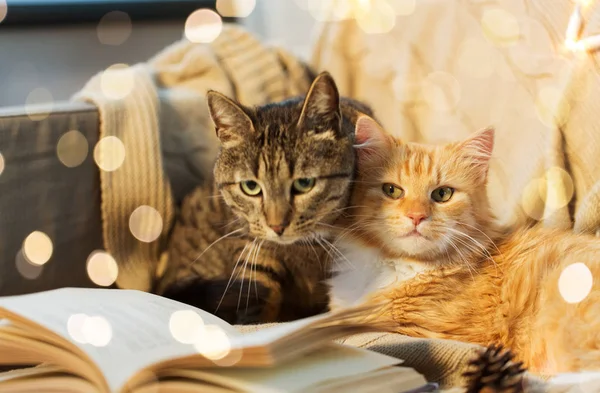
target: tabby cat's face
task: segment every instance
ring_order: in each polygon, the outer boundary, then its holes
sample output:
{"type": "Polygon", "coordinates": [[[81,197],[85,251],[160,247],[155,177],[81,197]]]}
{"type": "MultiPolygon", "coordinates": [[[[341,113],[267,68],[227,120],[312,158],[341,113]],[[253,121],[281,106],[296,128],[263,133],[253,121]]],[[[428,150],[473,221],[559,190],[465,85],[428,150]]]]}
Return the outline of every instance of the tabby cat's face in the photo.
{"type": "Polygon", "coordinates": [[[349,198],[349,188],[353,177],[355,156],[353,149],[353,129],[343,131],[337,88],[328,74],[322,74],[313,83],[305,101],[293,100],[252,109],[245,108],[217,93],[209,93],[209,105],[222,145],[214,170],[215,179],[226,202],[247,227],[251,236],[284,244],[307,239],[327,233],[349,198]]]}
{"type": "Polygon", "coordinates": [[[455,252],[456,249],[474,247],[470,238],[481,236],[476,227],[480,217],[489,217],[486,191],[485,191],[488,162],[492,152],[494,133],[492,129],[482,130],[463,142],[437,146],[405,143],[387,134],[369,119],[361,118],[357,125],[357,141],[367,148],[359,153],[359,176],[352,204],[358,206],[354,212],[355,225],[363,241],[388,250],[390,254],[433,260],[455,252]]]}

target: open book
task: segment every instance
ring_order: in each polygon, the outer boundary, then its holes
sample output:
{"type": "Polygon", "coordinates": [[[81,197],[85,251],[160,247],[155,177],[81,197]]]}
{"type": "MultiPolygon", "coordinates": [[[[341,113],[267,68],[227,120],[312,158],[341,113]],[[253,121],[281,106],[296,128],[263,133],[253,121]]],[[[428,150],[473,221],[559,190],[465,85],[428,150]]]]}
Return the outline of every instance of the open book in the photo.
{"type": "Polygon", "coordinates": [[[243,334],[227,323],[211,314],[178,302],[140,291],[104,289],[65,288],[40,293],[0,298],[0,365],[30,366],[0,375],[0,392],[104,392],[108,393],[231,392],[402,392],[421,387],[427,383],[422,376],[410,368],[396,367],[402,361],[375,352],[334,344],[333,340],[356,333],[386,330],[385,326],[373,324],[370,317],[376,310],[358,307],[273,326],[243,334]]]}

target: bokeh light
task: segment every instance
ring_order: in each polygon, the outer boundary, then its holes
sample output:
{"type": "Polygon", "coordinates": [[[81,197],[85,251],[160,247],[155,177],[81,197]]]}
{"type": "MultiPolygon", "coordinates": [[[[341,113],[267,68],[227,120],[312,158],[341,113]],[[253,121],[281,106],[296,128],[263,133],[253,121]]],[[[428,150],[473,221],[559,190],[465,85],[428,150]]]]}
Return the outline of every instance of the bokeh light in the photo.
{"type": "Polygon", "coordinates": [[[589,268],[583,263],[578,262],[565,267],[560,276],[558,283],[559,292],[565,301],[572,304],[582,302],[589,294],[593,285],[593,277],[589,268]]]}
{"type": "Polygon", "coordinates": [[[190,14],[187,19],[185,25],[185,35],[188,40],[195,43],[209,43],[215,40],[220,34],[223,28],[223,24],[221,16],[215,12],[209,9],[199,9],[190,14]]]}
{"type": "Polygon", "coordinates": [[[437,112],[446,113],[454,112],[460,100],[461,94],[460,84],[455,77],[448,73],[439,71],[436,71],[429,74],[425,79],[422,85],[421,93],[424,100],[431,109],[437,112]]]}
{"type": "Polygon", "coordinates": [[[484,34],[490,41],[498,45],[505,46],[516,44],[520,37],[520,29],[518,21],[514,15],[507,11],[501,8],[489,8],[484,11],[482,16],[481,23],[484,34]]]}
{"type": "Polygon", "coordinates": [[[416,8],[416,0],[386,0],[394,10],[396,15],[401,16],[405,16],[413,14],[416,8]]]}
{"type": "Polygon", "coordinates": [[[81,331],[83,336],[88,343],[96,347],[103,347],[109,344],[109,343],[112,338],[112,328],[109,322],[103,316],[90,316],[84,320],[81,331]]]}
{"type": "Polygon", "coordinates": [[[28,235],[24,241],[22,249],[24,257],[31,263],[35,265],[43,265],[49,261],[53,252],[53,245],[51,240],[48,235],[40,231],[34,231],[28,235]]]}
{"type": "Polygon", "coordinates": [[[81,344],[86,344],[87,341],[83,333],[83,325],[85,321],[88,317],[87,315],[82,313],[77,313],[79,314],[74,314],[70,316],[67,322],[67,330],[71,338],[75,341],[81,344]]]}
{"type": "Polygon", "coordinates": [[[354,18],[355,16],[368,11],[369,4],[370,0],[351,0],[347,1],[331,0],[310,0],[305,1],[305,5],[299,7],[307,10],[315,20],[320,22],[337,21],[350,18],[354,18]]]}
{"type": "Polygon", "coordinates": [[[82,313],[78,313],[70,316],[67,322],[67,331],[73,340],[81,344],[90,344],[96,347],[103,347],[109,344],[112,338],[112,326],[103,316],[90,316],[82,313]]]}
{"type": "Polygon", "coordinates": [[[40,87],[32,90],[28,95],[26,99],[25,106],[25,110],[29,118],[33,121],[39,121],[43,120],[48,117],[51,112],[53,107],[54,101],[53,97],[49,90],[40,87]],[[44,104],[44,111],[40,111],[38,105],[44,104]]]}
{"type": "Polygon", "coordinates": [[[22,250],[18,250],[20,251],[17,253],[15,261],[17,270],[22,277],[29,280],[33,280],[38,278],[42,273],[45,265],[35,265],[29,262],[24,256],[22,250]]]}
{"type": "Polygon", "coordinates": [[[132,23],[128,14],[121,11],[111,11],[102,17],[97,27],[97,34],[100,44],[116,46],[123,44],[130,36],[132,31],[132,23]]]}
{"type": "Polygon", "coordinates": [[[531,180],[523,190],[521,200],[521,206],[525,214],[535,220],[539,220],[543,218],[544,214],[544,200],[540,192],[543,188],[542,184],[542,180],[536,178],[531,180]]]}
{"type": "Polygon", "coordinates": [[[57,156],[63,165],[70,168],[76,167],[84,162],[88,154],[89,148],[88,141],[82,133],[76,130],[71,130],[62,135],[57,145],[57,156]]]}
{"type": "Polygon", "coordinates": [[[2,174],[5,168],[5,162],[4,157],[0,152],[0,175],[2,174]]]}
{"type": "Polygon", "coordinates": [[[124,98],[131,93],[134,87],[134,76],[132,71],[127,64],[114,64],[109,67],[102,73],[100,82],[102,93],[106,98],[114,100],[119,100],[124,98]]]}
{"type": "Polygon", "coordinates": [[[177,341],[183,344],[193,344],[201,340],[205,330],[205,326],[201,316],[192,310],[179,310],[172,313],[169,322],[169,329],[173,338],[177,341]]]}
{"type": "Polygon", "coordinates": [[[234,17],[241,18],[248,17],[256,7],[256,0],[217,0],[216,7],[217,11],[224,17],[234,17]]]}
{"type": "Polygon", "coordinates": [[[4,20],[7,14],[7,4],[6,0],[0,0],[0,23],[4,20]]]}
{"type": "Polygon", "coordinates": [[[101,139],[96,145],[94,149],[94,159],[97,165],[103,170],[108,172],[116,170],[122,165],[125,159],[125,147],[119,138],[114,136],[108,136],[101,139]]]}
{"type": "Polygon", "coordinates": [[[375,0],[371,1],[366,1],[363,9],[361,10],[359,6],[354,12],[358,26],[367,34],[381,34],[386,33],[392,30],[396,22],[396,13],[394,9],[390,4],[383,0],[375,0]]]}
{"type": "Polygon", "coordinates": [[[570,114],[570,106],[565,98],[562,90],[552,86],[544,86],[538,90],[538,93],[535,102],[536,114],[541,122],[548,127],[554,128],[565,124],[570,114]]]}
{"type": "Polygon", "coordinates": [[[539,188],[540,195],[548,209],[552,211],[565,207],[571,200],[574,194],[574,186],[572,178],[568,172],[561,168],[556,166],[548,169],[539,183],[540,190],[539,188]]]}
{"type": "Polygon", "coordinates": [[[495,53],[493,49],[483,38],[471,37],[464,40],[458,51],[458,64],[460,71],[473,78],[488,78],[494,73],[494,57],[495,53]]]}
{"type": "Polygon", "coordinates": [[[129,224],[130,231],[135,238],[143,242],[151,242],[157,239],[161,234],[163,227],[163,223],[161,215],[157,210],[150,206],[142,205],[134,210],[134,212],[130,215],[129,224]]]}
{"type": "Polygon", "coordinates": [[[87,259],[86,267],[87,273],[91,281],[97,285],[107,287],[113,284],[117,280],[118,274],[118,264],[112,256],[106,252],[102,251],[93,251],[87,259]]]}
{"type": "Polygon", "coordinates": [[[219,360],[224,358],[231,352],[231,343],[225,331],[216,325],[206,325],[200,339],[194,342],[194,346],[197,351],[205,357],[212,360],[219,360]]]}

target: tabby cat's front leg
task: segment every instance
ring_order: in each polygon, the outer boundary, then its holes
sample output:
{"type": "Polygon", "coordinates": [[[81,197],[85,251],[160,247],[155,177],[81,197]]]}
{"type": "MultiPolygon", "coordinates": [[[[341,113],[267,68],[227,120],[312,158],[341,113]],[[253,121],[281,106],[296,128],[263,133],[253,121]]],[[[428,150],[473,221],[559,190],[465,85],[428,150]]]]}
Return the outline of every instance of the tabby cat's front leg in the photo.
{"type": "Polygon", "coordinates": [[[244,298],[246,302],[238,309],[237,316],[237,324],[253,324],[275,322],[279,320],[283,298],[282,285],[281,285],[283,274],[281,263],[271,259],[265,255],[260,255],[254,265],[249,267],[238,267],[233,273],[234,277],[238,277],[236,291],[231,292],[238,293],[240,298],[244,298]],[[247,283],[244,289],[244,283],[247,283]]]}

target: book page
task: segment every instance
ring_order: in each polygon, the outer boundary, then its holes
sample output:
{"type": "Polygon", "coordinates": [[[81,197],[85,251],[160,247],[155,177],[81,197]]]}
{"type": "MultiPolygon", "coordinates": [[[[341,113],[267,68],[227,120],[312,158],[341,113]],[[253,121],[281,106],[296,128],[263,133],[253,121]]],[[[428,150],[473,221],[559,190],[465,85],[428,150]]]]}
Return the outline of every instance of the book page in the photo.
{"type": "MultiPolygon", "coordinates": [[[[222,368],[207,370],[173,370],[171,374],[186,378],[203,380],[249,392],[264,393],[303,392],[327,382],[353,377],[400,364],[402,361],[396,358],[363,349],[334,344],[329,344],[321,350],[301,357],[273,368],[222,368]]],[[[406,371],[398,369],[399,373],[406,371]]]]}
{"type": "Polygon", "coordinates": [[[1,309],[8,310],[47,328],[79,347],[96,363],[105,376],[112,391],[118,391],[135,372],[152,364],[176,357],[200,354],[195,344],[200,341],[205,330],[218,331],[225,337],[233,337],[239,334],[231,325],[211,314],[181,303],[144,292],[129,290],[104,289],[64,288],[45,292],[0,298],[0,318],[6,316],[1,314],[1,309]]]}

